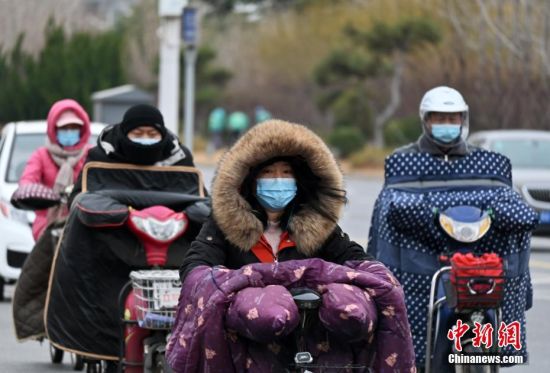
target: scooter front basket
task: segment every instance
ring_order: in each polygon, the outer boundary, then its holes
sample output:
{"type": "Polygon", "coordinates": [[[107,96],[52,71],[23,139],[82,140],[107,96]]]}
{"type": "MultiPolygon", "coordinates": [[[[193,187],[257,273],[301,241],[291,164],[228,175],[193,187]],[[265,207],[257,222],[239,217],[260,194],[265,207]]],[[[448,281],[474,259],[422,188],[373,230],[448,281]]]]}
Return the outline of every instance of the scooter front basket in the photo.
{"type": "Polygon", "coordinates": [[[495,254],[484,254],[481,256],[475,256],[471,253],[465,254],[459,253],[455,253],[451,259],[451,282],[456,293],[456,310],[479,309],[494,309],[499,307],[504,297],[505,275],[502,259],[495,254]]]}
{"type": "Polygon", "coordinates": [[[181,289],[181,284],[177,270],[139,270],[141,271],[131,271],[130,276],[136,300],[136,308],[137,320],[140,327],[148,329],[163,329],[170,330],[174,324],[176,309],[181,289]]]}

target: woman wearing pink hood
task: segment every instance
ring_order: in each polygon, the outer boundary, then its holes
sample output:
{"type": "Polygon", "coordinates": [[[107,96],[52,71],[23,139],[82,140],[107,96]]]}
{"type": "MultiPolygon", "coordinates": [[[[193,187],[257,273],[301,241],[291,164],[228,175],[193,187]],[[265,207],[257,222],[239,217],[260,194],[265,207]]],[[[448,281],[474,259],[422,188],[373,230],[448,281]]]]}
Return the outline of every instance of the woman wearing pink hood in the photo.
{"type": "MultiPolygon", "coordinates": [[[[30,184],[42,184],[58,193],[63,191],[74,183],[83,166],[89,148],[88,141],[91,133],[89,116],[79,103],[71,99],[65,99],[55,102],[49,112],[47,119],[47,138],[46,145],[37,149],[31,156],[19,181],[19,185],[30,184]]],[[[58,208],[36,211],[36,218],[33,224],[32,231],[35,241],[39,238],[49,223],[63,214],[67,213],[66,209],[60,212],[58,208]]]]}

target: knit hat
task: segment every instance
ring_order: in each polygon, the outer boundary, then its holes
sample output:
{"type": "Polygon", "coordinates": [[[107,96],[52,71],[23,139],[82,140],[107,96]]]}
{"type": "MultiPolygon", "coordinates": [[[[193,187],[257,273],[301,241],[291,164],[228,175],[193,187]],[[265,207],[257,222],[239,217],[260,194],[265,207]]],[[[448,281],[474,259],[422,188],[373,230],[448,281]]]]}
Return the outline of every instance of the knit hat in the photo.
{"type": "Polygon", "coordinates": [[[139,104],[132,107],[125,112],[123,119],[120,125],[123,135],[138,127],[143,126],[150,126],[156,128],[164,135],[165,131],[163,116],[157,108],[153,106],[145,104],[139,104]]]}

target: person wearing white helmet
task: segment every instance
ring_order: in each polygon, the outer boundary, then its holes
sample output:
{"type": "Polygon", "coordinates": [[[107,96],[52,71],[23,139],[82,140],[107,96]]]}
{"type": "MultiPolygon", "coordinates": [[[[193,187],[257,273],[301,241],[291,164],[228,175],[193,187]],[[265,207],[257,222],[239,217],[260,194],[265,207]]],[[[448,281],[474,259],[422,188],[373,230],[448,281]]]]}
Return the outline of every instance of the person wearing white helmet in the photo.
{"type": "Polygon", "coordinates": [[[419,113],[422,123],[423,133],[416,142],[398,149],[385,160],[384,186],[375,202],[369,233],[367,252],[390,269],[403,288],[415,348],[417,371],[423,373],[428,358],[434,372],[454,372],[456,368],[447,362],[453,347],[445,332],[453,327],[457,314],[446,305],[441,307],[442,312],[437,314],[437,330],[430,344],[431,351],[426,352],[428,329],[431,325],[426,312],[431,294],[430,287],[442,264],[442,255],[449,258],[456,252],[480,255],[499,255],[505,263],[515,263],[506,270],[506,280],[515,294],[505,296],[501,305],[504,324],[517,319],[521,325],[522,348],[505,347],[499,352],[505,355],[527,355],[525,332],[525,311],[532,306],[532,288],[528,267],[530,245],[528,239],[538,220],[538,216],[513,189],[511,162],[504,156],[466,143],[469,127],[469,109],[462,95],[454,89],[442,85],[426,92],[420,103],[419,113]],[[466,212],[470,207],[491,212],[491,231],[480,241],[481,236],[467,244],[460,238],[445,233],[437,221],[438,211],[444,211],[452,206],[466,212]]]}
{"type": "Polygon", "coordinates": [[[469,130],[469,108],[461,94],[455,89],[445,86],[440,86],[427,91],[420,102],[419,112],[422,124],[423,133],[416,142],[397,149],[396,153],[422,152],[426,152],[438,157],[442,157],[446,160],[454,160],[462,157],[478,149],[466,142],[469,130]]]}

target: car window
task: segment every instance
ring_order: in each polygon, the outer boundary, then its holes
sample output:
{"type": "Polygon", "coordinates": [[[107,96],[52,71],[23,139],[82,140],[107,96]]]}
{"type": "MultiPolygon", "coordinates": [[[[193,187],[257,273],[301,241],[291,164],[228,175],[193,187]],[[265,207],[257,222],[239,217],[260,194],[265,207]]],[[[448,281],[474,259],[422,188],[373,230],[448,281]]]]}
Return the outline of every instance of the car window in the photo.
{"type": "Polygon", "coordinates": [[[13,183],[18,181],[32,152],[44,144],[46,138],[45,134],[16,134],[9,161],[6,177],[6,181],[13,183]]]}
{"type": "Polygon", "coordinates": [[[513,167],[522,168],[550,168],[550,140],[528,139],[520,139],[516,140],[497,140],[492,142],[491,149],[505,155],[510,159],[513,167]]]}
{"type": "MultiPolygon", "coordinates": [[[[45,144],[46,138],[46,134],[16,134],[8,165],[6,176],[6,182],[14,183],[18,182],[32,153],[37,149],[45,144]]],[[[95,144],[97,140],[97,135],[91,135],[89,142],[91,144],[95,144]]]]}

